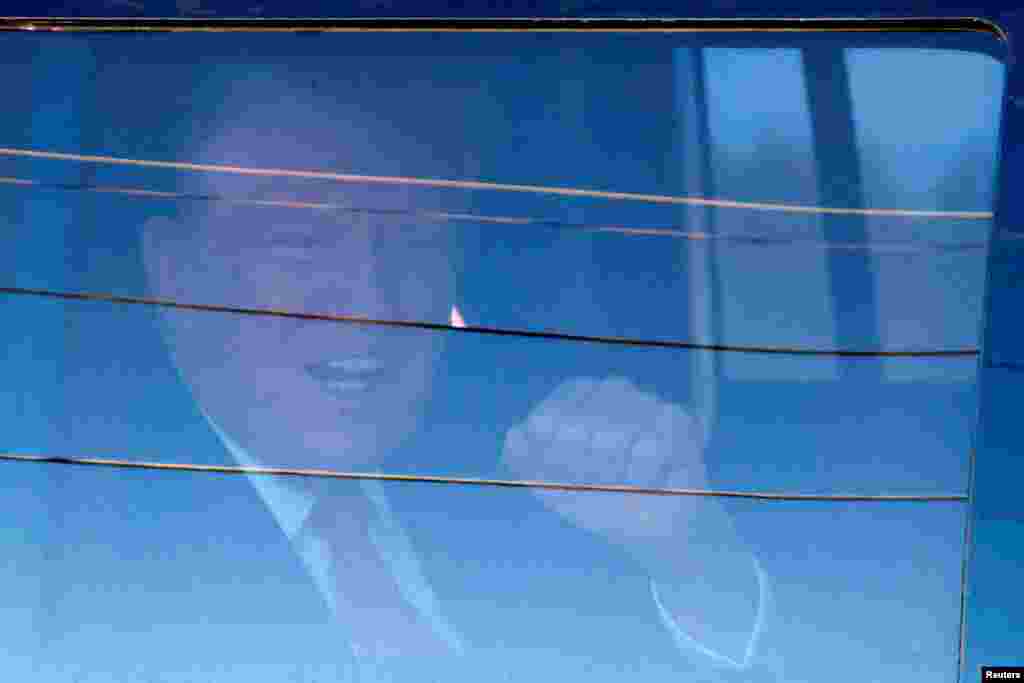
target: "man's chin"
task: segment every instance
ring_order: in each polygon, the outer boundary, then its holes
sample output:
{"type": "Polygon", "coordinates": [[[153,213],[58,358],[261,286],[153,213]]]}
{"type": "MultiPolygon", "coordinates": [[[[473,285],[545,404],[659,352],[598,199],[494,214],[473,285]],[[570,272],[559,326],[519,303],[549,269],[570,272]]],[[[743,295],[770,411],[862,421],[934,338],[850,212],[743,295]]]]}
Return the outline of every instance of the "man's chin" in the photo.
{"type": "Polygon", "coordinates": [[[394,447],[393,439],[383,439],[371,430],[365,428],[355,433],[341,433],[337,431],[293,430],[286,434],[250,432],[241,438],[228,433],[244,451],[247,458],[257,467],[290,470],[319,470],[337,472],[375,472],[380,469],[379,464],[394,447]]]}
{"type": "Polygon", "coordinates": [[[280,458],[283,467],[289,467],[344,472],[354,471],[358,472],[377,471],[386,455],[396,444],[384,435],[378,434],[376,428],[365,427],[345,433],[307,430],[301,433],[301,445],[297,445],[291,453],[280,458]]]}

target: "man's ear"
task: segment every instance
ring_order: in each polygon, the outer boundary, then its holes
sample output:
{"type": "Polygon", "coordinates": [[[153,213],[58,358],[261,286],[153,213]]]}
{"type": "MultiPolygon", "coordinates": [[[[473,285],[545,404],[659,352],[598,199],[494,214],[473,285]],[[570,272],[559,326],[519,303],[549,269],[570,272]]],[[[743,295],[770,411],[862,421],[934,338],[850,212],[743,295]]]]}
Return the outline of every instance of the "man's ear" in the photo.
{"type": "MultiPolygon", "coordinates": [[[[146,295],[161,300],[176,302],[193,302],[196,290],[195,275],[196,269],[196,260],[202,258],[202,252],[197,256],[193,240],[180,223],[165,217],[154,217],[144,223],[141,233],[141,252],[147,287],[146,295]]],[[[186,384],[191,385],[192,372],[183,372],[184,368],[192,367],[187,362],[198,357],[196,351],[197,347],[206,347],[203,333],[182,334],[192,327],[192,317],[159,306],[158,322],[160,330],[174,364],[186,384]]]]}

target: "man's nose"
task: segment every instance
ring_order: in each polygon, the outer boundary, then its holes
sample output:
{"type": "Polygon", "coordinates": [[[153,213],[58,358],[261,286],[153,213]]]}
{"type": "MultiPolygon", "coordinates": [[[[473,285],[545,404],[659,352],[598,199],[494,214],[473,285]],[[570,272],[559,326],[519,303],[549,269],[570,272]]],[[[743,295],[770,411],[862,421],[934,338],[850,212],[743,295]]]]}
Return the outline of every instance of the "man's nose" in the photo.
{"type": "Polygon", "coordinates": [[[372,223],[364,220],[343,240],[332,246],[310,284],[310,300],[316,310],[339,314],[382,319],[394,319],[398,317],[397,299],[394,295],[395,285],[386,274],[394,271],[393,264],[384,263],[377,242],[379,235],[374,235],[372,223]]]}

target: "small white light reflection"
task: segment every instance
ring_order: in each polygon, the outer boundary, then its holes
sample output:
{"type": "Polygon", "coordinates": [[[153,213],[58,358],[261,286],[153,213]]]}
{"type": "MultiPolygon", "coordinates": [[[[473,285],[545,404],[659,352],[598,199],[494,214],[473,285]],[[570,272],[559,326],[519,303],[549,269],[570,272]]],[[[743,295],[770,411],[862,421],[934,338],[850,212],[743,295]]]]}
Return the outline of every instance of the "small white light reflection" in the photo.
{"type": "Polygon", "coordinates": [[[451,309],[449,323],[452,327],[461,328],[465,328],[467,326],[462,316],[457,307],[453,305],[451,309]]]}

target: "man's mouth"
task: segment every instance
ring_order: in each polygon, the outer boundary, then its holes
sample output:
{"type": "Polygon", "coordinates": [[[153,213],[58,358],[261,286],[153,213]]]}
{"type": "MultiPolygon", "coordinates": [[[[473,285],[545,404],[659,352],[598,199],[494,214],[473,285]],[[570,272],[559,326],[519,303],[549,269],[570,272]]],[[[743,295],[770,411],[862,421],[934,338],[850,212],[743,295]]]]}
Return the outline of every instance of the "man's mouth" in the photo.
{"type": "Polygon", "coordinates": [[[318,383],[323,391],[339,398],[349,399],[357,397],[381,383],[388,374],[383,363],[371,356],[352,356],[343,358],[326,360],[315,363],[306,364],[304,367],[306,374],[318,383]]]}

